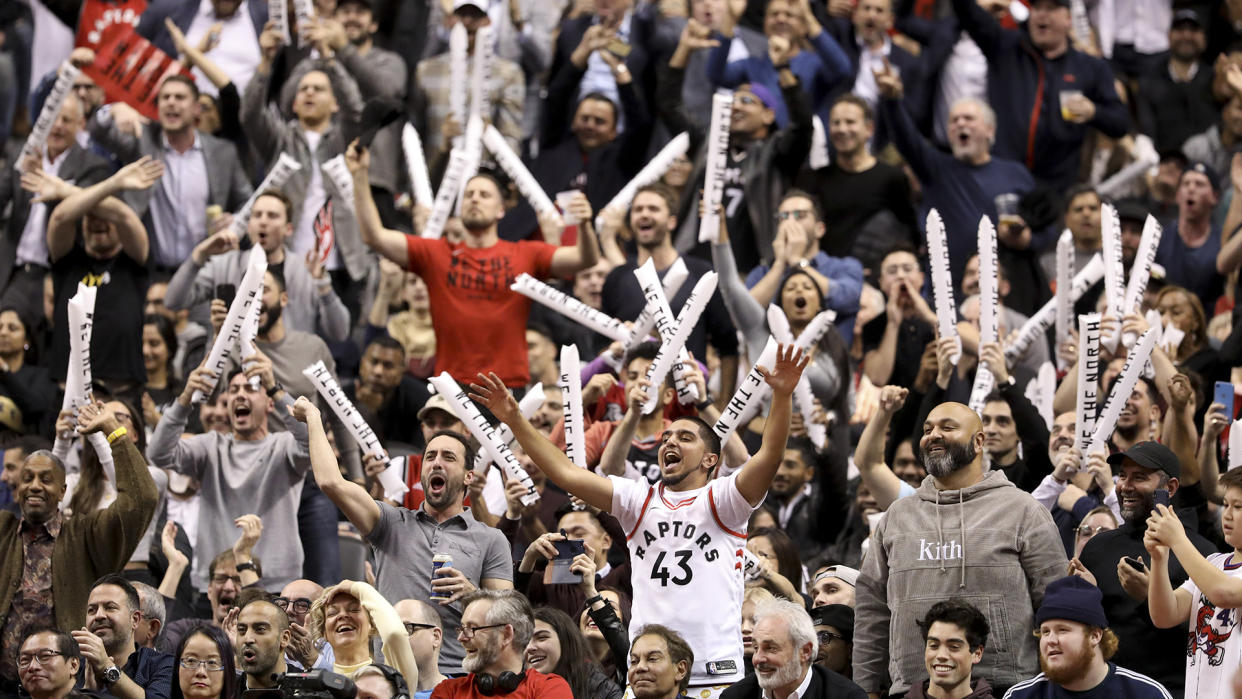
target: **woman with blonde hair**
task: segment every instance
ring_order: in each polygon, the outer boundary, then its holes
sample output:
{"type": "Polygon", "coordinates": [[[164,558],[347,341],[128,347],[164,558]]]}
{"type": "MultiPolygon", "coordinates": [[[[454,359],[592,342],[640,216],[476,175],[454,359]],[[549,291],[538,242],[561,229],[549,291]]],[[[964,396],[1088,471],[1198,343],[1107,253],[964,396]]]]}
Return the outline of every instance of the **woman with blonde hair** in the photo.
{"type": "Polygon", "coordinates": [[[410,687],[417,687],[418,671],[403,623],[392,605],[370,585],[364,582],[346,580],[327,588],[312,605],[309,618],[310,629],[314,640],[324,639],[332,647],[334,654],[333,672],[352,678],[357,672],[377,661],[372,657],[370,638],[380,637],[385,662],[399,670],[410,687]]]}

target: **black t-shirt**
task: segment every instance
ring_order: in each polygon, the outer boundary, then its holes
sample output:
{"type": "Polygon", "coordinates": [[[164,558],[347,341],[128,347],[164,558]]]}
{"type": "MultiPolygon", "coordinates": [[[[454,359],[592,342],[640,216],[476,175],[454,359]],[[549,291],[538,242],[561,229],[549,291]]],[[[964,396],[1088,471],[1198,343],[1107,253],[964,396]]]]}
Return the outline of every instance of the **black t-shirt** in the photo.
{"type": "MultiPolygon", "coordinates": [[[[692,331],[686,343],[686,348],[698,359],[706,358],[708,338],[720,357],[738,356],[737,334],[719,293],[715,293],[708,303],[703,315],[692,331]]],[[[624,321],[636,320],[645,306],[645,300],[640,286],[633,273],[637,266],[635,259],[630,257],[625,264],[615,267],[606,278],[602,292],[601,311],[614,318],[624,321]]],[[[676,295],[669,299],[670,307],[675,316],[679,314],[695,285],[704,274],[712,269],[710,263],[694,257],[683,257],[689,274],[676,295]]],[[[662,278],[667,270],[661,270],[658,275],[662,278]]]]}
{"type": "Polygon", "coordinates": [[[888,211],[905,230],[890,231],[896,239],[914,242],[917,229],[909,182],[900,168],[879,162],[867,170],[855,173],[844,170],[834,162],[828,166],[803,175],[798,185],[816,196],[822,212],[826,230],[820,246],[829,255],[840,257],[851,256],[867,260],[875,255],[867,250],[866,241],[859,239],[863,226],[879,212],[888,211]]]}
{"type": "Polygon", "coordinates": [[[743,177],[743,166],[748,153],[746,148],[731,148],[728,151],[721,203],[723,207],[729,233],[729,238],[739,270],[749,270],[761,263],[761,259],[756,238],[756,234],[750,215],[745,197],[743,177]]]}
{"type": "MultiPolygon", "coordinates": [[[[936,340],[936,330],[932,325],[919,318],[907,318],[902,320],[897,342],[892,372],[887,384],[905,387],[911,387],[918,373],[922,357],[928,343],[936,340]]],[[[863,347],[864,353],[877,349],[881,342],[888,322],[886,313],[878,316],[863,327],[863,347]]]]}
{"type": "Polygon", "coordinates": [[[53,378],[58,381],[65,379],[69,349],[67,302],[76,294],[78,282],[98,288],[94,312],[91,346],[92,379],[145,383],[146,375],[142,357],[142,323],[148,280],[148,270],[123,253],[106,260],[89,257],[79,243],[67,254],[52,265],[55,304],[52,355],[50,369],[53,378]]]}

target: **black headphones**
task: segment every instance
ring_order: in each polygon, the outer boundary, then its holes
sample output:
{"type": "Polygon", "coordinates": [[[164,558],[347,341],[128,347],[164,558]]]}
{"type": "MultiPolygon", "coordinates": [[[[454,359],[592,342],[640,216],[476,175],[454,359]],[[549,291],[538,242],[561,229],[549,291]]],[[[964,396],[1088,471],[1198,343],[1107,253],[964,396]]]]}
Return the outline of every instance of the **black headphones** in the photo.
{"type": "Polygon", "coordinates": [[[516,690],[522,683],[526,677],[526,670],[518,673],[506,671],[497,676],[486,673],[479,673],[474,675],[474,685],[481,695],[492,696],[499,691],[507,694],[516,690]]]}
{"type": "Polygon", "coordinates": [[[372,667],[377,668],[394,689],[393,699],[410,699],[411,695],[406,681],[403,675],[394,668],[386,664],[378,663],[373,663],[372,667]]]}

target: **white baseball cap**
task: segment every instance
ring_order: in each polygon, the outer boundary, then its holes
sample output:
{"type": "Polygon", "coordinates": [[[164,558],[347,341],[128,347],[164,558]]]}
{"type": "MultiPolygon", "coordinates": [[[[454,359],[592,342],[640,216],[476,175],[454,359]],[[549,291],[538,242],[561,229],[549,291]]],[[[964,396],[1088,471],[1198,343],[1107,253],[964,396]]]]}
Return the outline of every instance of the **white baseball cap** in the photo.
{"type": "Polygon", "coordinates": [[[473,7],[486,14],[488,10],[488,0],[454,0],[453,7],[453,12],[455,13],[460,9],[468,6],[473,7]]]}

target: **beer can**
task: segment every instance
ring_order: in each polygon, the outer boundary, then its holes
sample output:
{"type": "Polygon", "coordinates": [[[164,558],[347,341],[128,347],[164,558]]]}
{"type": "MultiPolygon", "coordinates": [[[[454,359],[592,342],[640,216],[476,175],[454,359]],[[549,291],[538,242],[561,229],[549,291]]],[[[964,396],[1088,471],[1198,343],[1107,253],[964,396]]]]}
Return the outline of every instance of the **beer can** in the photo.
{"type": "MultiPolygon", "coordinates": [[[[436,580],[437,573],[441,568],[448,567],[452,567],[452,558],[450,554],[444,553],[438,553],[433,556],[433,561],[432,580],[436,580]]],[[[451,596],[443,592],[439,592],[433,587],[429,597],[436,598],[445,598],[451,596]]]]}

